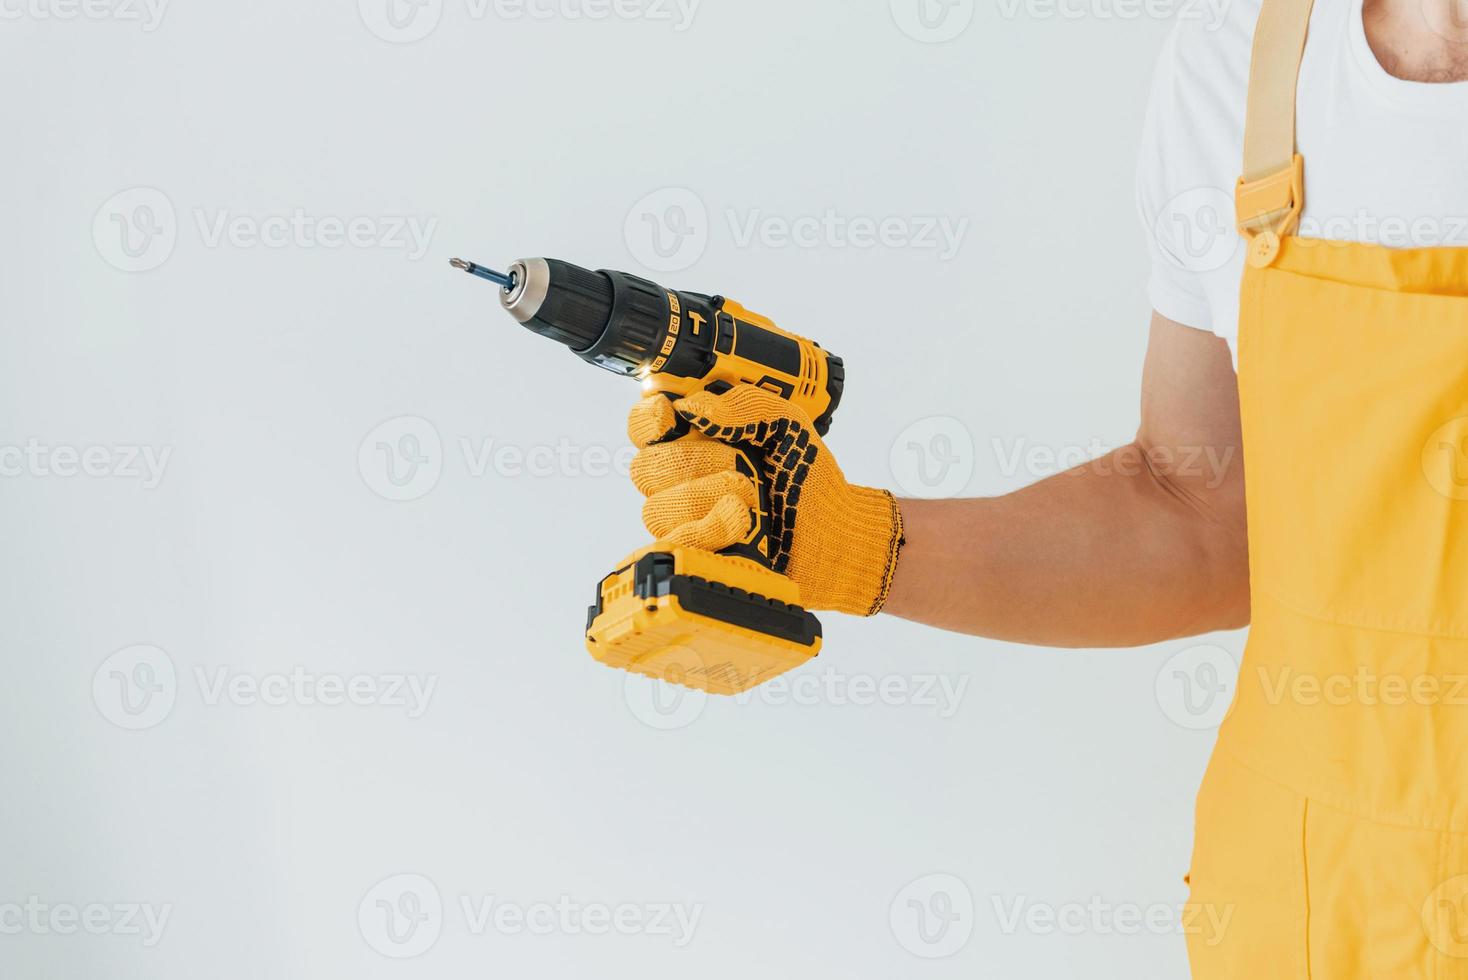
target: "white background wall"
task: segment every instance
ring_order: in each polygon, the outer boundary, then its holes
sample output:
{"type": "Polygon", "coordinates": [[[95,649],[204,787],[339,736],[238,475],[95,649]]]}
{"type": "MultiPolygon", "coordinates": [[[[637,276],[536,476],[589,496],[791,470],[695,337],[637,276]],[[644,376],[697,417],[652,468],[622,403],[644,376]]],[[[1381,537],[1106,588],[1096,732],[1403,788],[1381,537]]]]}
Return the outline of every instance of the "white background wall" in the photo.
{"type": "Polygon", "coordinates": [[[825,617],[827,651],[794,679],[739,702],[679,700],[593,663],[580,646],[584,609],[597,579],[643,539],[635,491],[606,459],[621,450],[633,387],[520,330],[498,312],[493,289],[447,268],[453,254],[495,264],[539,253],[651,275],[679,288],[725,292],[845,356],[850,384],[831,442],[852,479],[914,493],[1000,494],[1054,470],[1045,453],[1097,452],[1132,436],[1146,323],[1144,242],[1132,208],[1132,168],[1149,73],[1168,21],[1124,0],[960,0],[927,30],[909,0],[707,0],[681,12],[670,0],[626,0],[600,20],[577,0],[507,0],[407,0],[317,3],[94,0],[0,0],[4,228],[0,238],[0,639],[6,671],[0,689],[0,973],[8,978],[849,977],[1176,977],[1186,974],[1182,935],[1132,916],[1183,902],[1192,800],[1223,701],[1197,692],[1242,644],[1237,635],[1121,652],[1048,652],[941,633],[897,621],[825,617]],[[785,242],[781,225],[830,213],[845,223],[890,219],[888,243],[864,248],[836,230],[785,242]],[[378,444],[412,449],[427,461],[397,489],[378,444]],[[418,932],[385,930],[404,893],[421,898],[418,932]],[[927,246],[923,228],[938,218],[961,231],[955,252],[927,246]],[[389,704],[397,678],[433,685],[425,704],[389,704]],[[583,929],[584,909],[621,914],[628,935],[583,929]],[[362,704],[319,704],[320,684],[359,684],[362,704]],[[127,905],[169,916],[161,932],[133,933],[127,905]],[[692,933],[653,920],[666,905],[699,917],[692,933]]]}

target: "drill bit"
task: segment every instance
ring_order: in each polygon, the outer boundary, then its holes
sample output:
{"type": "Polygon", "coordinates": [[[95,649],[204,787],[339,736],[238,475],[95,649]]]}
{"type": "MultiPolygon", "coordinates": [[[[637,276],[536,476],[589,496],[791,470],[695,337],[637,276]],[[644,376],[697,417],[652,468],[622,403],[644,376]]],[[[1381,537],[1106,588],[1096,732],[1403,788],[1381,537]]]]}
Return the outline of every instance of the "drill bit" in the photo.
{"type": "Polygon", "coordinates": [[[510,290],[514,288],[516,280],[514,275],[502,273],[460,258],[453,258],[450,263],[453,267],[483,279],[496,283],[506,290],[510,290]]]}

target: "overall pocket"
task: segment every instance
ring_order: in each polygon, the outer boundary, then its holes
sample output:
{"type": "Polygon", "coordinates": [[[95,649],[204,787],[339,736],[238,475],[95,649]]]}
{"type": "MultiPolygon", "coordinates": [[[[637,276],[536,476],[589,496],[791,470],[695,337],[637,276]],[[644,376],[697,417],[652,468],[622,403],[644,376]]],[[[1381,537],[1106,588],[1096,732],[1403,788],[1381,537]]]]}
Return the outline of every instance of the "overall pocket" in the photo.
{"type": "Polygon", "coordinates": [[[1468,466],[1468,296],[1394,291],[1269,269],[1253,286],[1254,316],[1240,349],[1240,386],[1244,418],[1253,587],[1308,615],[1353,627],[1453,638],[1468,638],[1468,546],[1468,466]]]}
{"type": "Polygon", "coordinates": [[[1305,980],[1309,975],[1307,963],[1307,906],[1304,852],[1305,800],[1283,786],[1256,774],[1215,750],[1197,800],[1189,901],[1184,908],[1183,924],[1194,980],[1305,980]]]}

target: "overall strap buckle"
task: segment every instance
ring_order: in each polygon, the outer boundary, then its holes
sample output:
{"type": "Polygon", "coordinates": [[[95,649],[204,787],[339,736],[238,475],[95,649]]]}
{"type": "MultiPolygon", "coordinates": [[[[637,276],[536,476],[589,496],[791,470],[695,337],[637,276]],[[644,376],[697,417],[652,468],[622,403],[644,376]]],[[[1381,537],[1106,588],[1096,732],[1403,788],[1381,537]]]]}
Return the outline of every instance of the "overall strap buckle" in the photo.
{"type": "Polygon", "coordinates": [[[1297,153],[1286,168],[1251,180],[1240,177],[1235,190],[1236,221],[1239,232],[1249,241],[1249,260],[1251,265],[1262,267],[1272,264],[1279,251],[1280,240],[1295,230],[1304,207],[1304,170],[1303,157],[1297,153]]]}

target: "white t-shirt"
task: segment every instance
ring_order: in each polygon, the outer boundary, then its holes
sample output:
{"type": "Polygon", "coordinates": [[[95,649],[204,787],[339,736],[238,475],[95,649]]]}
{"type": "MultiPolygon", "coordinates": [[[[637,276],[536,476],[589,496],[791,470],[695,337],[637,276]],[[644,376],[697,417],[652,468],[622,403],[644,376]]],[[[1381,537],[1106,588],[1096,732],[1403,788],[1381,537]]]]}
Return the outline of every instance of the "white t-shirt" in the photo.
{"type": "MultiPolygon", "coordinates": [[[[1366,40],[1361,0],[1316,0],[1297,93],[1297,146],[1305,160],[1306,204],[1298,233],[1307,237],[1374,242],[1392,247],[1468,245],[1468,82],[1437,84],[1406,82],[1385,72],[1366,40]]],[[[1155,311],[1177,322],[1216,333],[1235,349],[1244,248],[1234,226],[1233,189],[1242,166],[1243,129],[1253,33],[1261,0],[1230,0],[1217,16],[1195,4],[1197,15],[1181,19],[1165,45],[1154,80],[1138,168],[1138,203],[1153,255],[1149,292],[1155,311]]]]}

